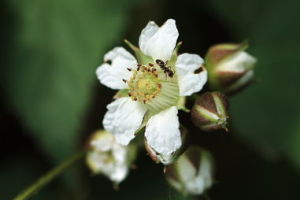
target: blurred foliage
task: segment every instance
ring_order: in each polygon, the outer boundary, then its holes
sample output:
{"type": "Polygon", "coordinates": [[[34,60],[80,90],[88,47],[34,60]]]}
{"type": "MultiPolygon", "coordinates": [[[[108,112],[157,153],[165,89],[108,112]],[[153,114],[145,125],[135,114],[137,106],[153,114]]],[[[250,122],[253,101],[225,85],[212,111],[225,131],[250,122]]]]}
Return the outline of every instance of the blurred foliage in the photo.
{"type": "Polygon", "coordinates": [[[300,7],[300,1],[288,0],[284,1],[278,0],[273,1],[247,0],[240,1],[236,0],[225,1],[219,0],[212,0],[211,6],[222,20],[226,26],[230,27],[236,38],[242,40],[246,38],[250,41],[250,52],[258,58],[258,65],[256,69],[256,82],[244,92],[233,98],[231,102],[232,108],[232,118],[239,133],[255,144],[260,146],[263,152],[269,152],[272,154],[278,152],[283,152],[300,167],[300,135],[299,122],[300,106],[299,102],[300,98],[299,70],[300,57],[299,56],[300,33],[298,8],[300,7]]]}
{"type": "Polygon", "coordinates": [[[96,82],[95,69],[102,61],[102,57],[107,49],[115,40],[119,40],[125,25],[128,10],[133,1],[103,0],[64,0],[56,1],[48,0],[42,1],[35,0],[21,1],[8,1],[8,5],[13,9],[16,19],[14,19],[15,25],[13,35],[13,42],[10,47],[11,51],[3,82],[10,101],[22,118],[26,126],[30,129],[38,144],[55,158],[60,160],[71,154],[78,141],[78,134],[82,125],[91,94],[91,86],[96,82]]]}
{"type": "MultiPolygon", "coordinates": [[[[26,157],[26,158],[17,157],[17,159],[13,160],[6,161],[1,167],[0,178],[1,176],[1,189],[5,188],[5,193],[3,189],[1,193],[1,198],[4,199],[10,199],[19,192],[24,189],[24,185],[27,185],[31,183],[38,176],[40,172],[35,170],[37,166],[36,165],[34,160],[26,157]],[[15,187],[5,187],[5,185],[12,185],[15,187]],[[21,179],[19,178],[22,177],[21,179]]],[[[46,194],[48,190],[44,190],[40,195],[41,198],[45,198],[50,193],[46,194]]]]}

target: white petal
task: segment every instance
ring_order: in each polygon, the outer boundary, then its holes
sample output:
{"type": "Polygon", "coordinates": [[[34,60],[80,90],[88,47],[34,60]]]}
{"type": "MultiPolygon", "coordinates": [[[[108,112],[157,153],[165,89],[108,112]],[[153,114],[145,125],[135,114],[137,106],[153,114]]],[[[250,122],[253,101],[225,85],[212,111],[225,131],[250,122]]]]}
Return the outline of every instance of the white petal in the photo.
{"type": "Polygon", "coordinates": [[[232,91],[236,90],[242,86],[242,85],[246,85],[253,77],[254,76],[254,72],[255,71],[251,70],[247,72],[241,77],[232,85],[228,88],[228,91],[232,91]]]}
{"type": "Polygon", "coordinates": [[[142,31],[139,40],[139,46],[142,52],[147,55],[152,57],[155,61],[155,59],[160,59],[165,61],[169,60],[176,45],[176,42],[179,34],[175,23],[175,20],[171,19],[169,19],[160,27],[159,27],[152,21],[150,21],[147,25],[142,31]]]}
{"type": "Polygon", "coordinates": [[[112,181],[116,183],[123,181],[128,173],[128,165],[126,162],[127,155],[127,151],[123,145],[122,151],[118,150],[117,153],[114,148],[111,154],[111,152],[92,151],[87,154],[87,156],[86,160],[88,165],[93,172],[97,174],[97,173],[101,173],[108,177],[112,181]],[[116,153],[120,158],[121,156],[125,159],[123,159],[121,161],[116,158],[116,153]]]}
{"type": "Polygon", "coordinates": [[[106,86],[112,89],[122,89],[127,88],[127,84],[123,82],[123,80],[121,79],[129,80],[132,74],[132,72],[128,71],[127,68],[136,68],[137,64],[137,62],[135,58],[127,51],[123,48],[121,47],[117,47],[105,54],[104,59],[105,62],[111,61],[111,64],[105,63],[98,67],[96,71],[96,74],[101,83],[106,86]]]}
{"type": "Polygon", "coordinates": [[[180,96],[188,96],[196,92],[198,92],[202,89],[205,84],[207,80],[207,73],[206,69],[202,66],[203,62],[203,59],[199,56],[195,54],[191,54],[186,53],[179,55],[176,62],[176,71],[178,78],[179,88],[180,92],[180,96]],[[201,65],[203,70],[199,73],[195,73],[195,71],[201,67],[201,65]]]}
{"type": "Polygon", "coordinates": [[[115,160],[115,168],[114,173],[111,174],[110,179],[115,182],[119,183],[120,182],[125,178],[128,173],[128,165],[127,161],[128,157],[128,151],[127,147],[120,145],[116,144],[113,149],[113,156],[115,160]]]}
{"type": "MultiPolygon", "coordinates": [[[[195,177],[186,177],[182,176],[186,183],[186,190],[190,192],[191,194],[195,194],[199,195],[201,194],[207,189],[211,187],[213,183],[212,170],[212,164],[210,159],[206,156],[202,156],[198,172],[195,177]]],[[[183,168],[182,168],[183,170],[185,169],[183,168]]]]}
{"type": "Polygon", "coordinates": [[[123,165],[119,165],[115,167],[114,172],[109,175],[111,176],[109,176],[111,180],[112,181],[116,183],[119,183],[123,181],[126,177],[128,173],[128,165],[127,167],[124,163],[123,165]]]}
{"type": "Polygon", "coordinates": [[[147,43],[149,39],[155,35],[159,29],[159,27],[154,21],[150,21],[142,31],[139,38],[139,44],[140,50],[141,48],[143,52],[143,49],[145,49],[148,43],[147,43]]]}
{"type": "Polygon", "coordinates": [[[174,106],[172,107],[167,109],[151,117],[147,124],[145,134],[146,140],[147,138],[147,143],[158,153],[163,154],[161,155],[167,156],[171,154],[176,151],[180,147],[182,143],[181,138],[179,127],[179,122],[177,114],[178,112],[177,108],[174,106]]]}
{"type": "Polygon", "coordinates": [[[222,61],[218,67],[218,71],[229,71],[233,72],[242,73],[246,70],[253,67],[253,65],[257,62],[256,58],[255,58],[246,52],[243,51],[238,53],[232,57],[225,59],[223,62],[222,61]]]}
{"type": "Polygon", "coordinates": [[[108,111],[106,113],[103,120],[103,125],[106,130],[114,134],[117,143],[124,145],[127,145],[134,137],[135,132],[140,126],[142,122],[144,114],[145,114],[146,110],[143,105],[138,102],[132,101],[131,98],[125,97],[118,99],[113,102],[107,106],[108,111]]]}

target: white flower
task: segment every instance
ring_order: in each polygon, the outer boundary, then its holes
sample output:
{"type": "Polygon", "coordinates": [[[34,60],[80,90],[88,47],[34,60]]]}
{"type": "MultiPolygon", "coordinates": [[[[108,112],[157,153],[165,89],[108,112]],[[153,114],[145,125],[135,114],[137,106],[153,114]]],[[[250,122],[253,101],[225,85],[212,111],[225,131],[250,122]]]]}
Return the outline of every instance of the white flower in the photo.
{"type": "MultiPolygon", "coordinates": [[[[177,56],[176,42],[179,34],[175,24],[175,20],[169,19],[160,27],[151,20],[142,31],[139,40],[139,45],[140,49],[130,44],[131,48],[135,51],[138,60],[122,47],[117,47],[107,53],[104,57],[105,63],[98,67],[96,73],[101,83],[109,88],[118,90],[127,91],[128,95],[119,98],[107,106],[108,110],[104,117],[103,124],[105,129],[115,135],[117,142],[121,144],[126,145],[134,138],[136,133],[146,124],[145,135],[147,142],[154,151],[166,158],[171,156],[182,144],[179,127],[178,112],[180,99],[200,91],[207,80],[207,70],[202,66],[203,60],[199,55],[185,53],[177,56]]],[[[167,164],[168,160],[161,159],[163,163],[167,164]]]]}
{"type": "Polygon", "coordinates": [[[115,139],[113,135],[105,131],[97,131],[92,137],[89,144],[91,148],[86,157],[87,164],[92,171],[92,172],[96,174],[101,173],[108,177],[112,181],[115,183],[119,183],[125,179],[128,173],[129,169],[129,165],[132,161],[129,147],[121,145],[115,142],[115,139]]]}
{"type": "Polygon", "coordinates": [[[213,182],[213,162],[210,154],[206,151],[196,146],[191,146],[188,150],[177,159],[173,164],[166,166],[166,177],[168,182],[176,189],[185,194],[199,195],[204,193],[206,189],[208,189],[212,186],[213,182]]]}

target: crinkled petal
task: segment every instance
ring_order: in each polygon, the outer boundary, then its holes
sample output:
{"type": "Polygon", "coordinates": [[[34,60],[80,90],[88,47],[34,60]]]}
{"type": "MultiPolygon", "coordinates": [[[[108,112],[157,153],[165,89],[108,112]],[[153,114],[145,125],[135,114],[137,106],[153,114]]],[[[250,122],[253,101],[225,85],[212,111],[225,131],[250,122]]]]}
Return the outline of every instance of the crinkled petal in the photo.
{"type": "Polygon", "coordinates": [[[106,113],[103,120],[103,125],[106,130],[114,134],[117,143],[124,145],[127,145],[134,137],[135,132],[140,126],[143,120],[143,117],[146,111],[146,109],[143,105],[138,102],[133,101],[128,97],[124,97],[116,100],[107,106],[108,111],[106,113]]]}
{"type": "MultiPolygon", "coordinates": [[[[113,151],[113,156],[112,154],[107,152],[92,151],[87,154],[87,156],[86,161],[91,170],[96,174],[101,173],[108,177],[110,180],[116,183],[119,183],[125,179],[127,174],[128,174],[128,166],[126,162],[125,161],[119,162],[115,157],[115,153],[118,153],[113,151]]],[[[120,156],[122,156],[126,158],[126,150],[123,146],[124,150],[121,152],[120,156]]]]}
{"type": "Polygon", "coordinates": [[[195,54],[191,54],[185,53],[180,55],[179,55],[176,62],[176,70],[178,79],[180,94],[180,96],[188,96],[196,92],[198,92],[202,89],[205,84],[207,80],[207,73],[206,69],[202,66],[203,62],[203,59],[199,56],[195,54]],[[199,70],[200,68],[201,66],[201,70],[199,70]]]}
{"type": "Polygon", "coordinates": [[[147,140],[147,142],[156,152],[165,156],[168,156],[175,152],[180,147],[182,143],[181,138],[179,127],[179,122],[177,114],[178,112],[177,108],[174,106],[172,107],[167,109],[151,117],[148,122],[146,127],[145,136],[147,140]]]}
{"type": "Polygon", "coordinates": [[[137,65],[137,62],[135,58],[127,51],[123,48],[121,47],[117,47],[105,54],[104,59],[105,62],[111,62],[111,64],[107,63],[105,63],[98,67],[96,71],[96,74],[101,83],[106,86],[112,89],[124,89],[128,87],[129,86],[125,83],[124,83],[123,79],[128,80],[129,80],[132,74],[132,72],[128,71],[127,68],[131,68],[135,69],[137,65]]]}
{"type": "Polygon", "coordinates": [[[150,21],[147,25],[142,31],[139,40],[139,46],[142,52],[147,55],[152,57],[155,61],[155,59],[160,59],[164,61],[165,61],[169,60],[176,45],[176,42],[179,35],[175,22],[176,21],[172,19],[168,19],[161,27],[159,27],[152,21],[150,21]]]}

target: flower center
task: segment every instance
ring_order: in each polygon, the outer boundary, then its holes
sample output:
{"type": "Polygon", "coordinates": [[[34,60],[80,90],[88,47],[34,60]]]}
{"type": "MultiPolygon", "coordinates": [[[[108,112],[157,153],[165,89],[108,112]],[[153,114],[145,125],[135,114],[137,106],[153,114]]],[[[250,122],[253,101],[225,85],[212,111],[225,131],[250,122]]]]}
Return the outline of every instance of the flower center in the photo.
{"type": "Polygon", "coordinates": [[[145,103],[156,97],[156,95],[160,92],[161,88],[161,85],[160,80],[158,77],[157,69],[154,66],[151,65],[147,66],[138,66],[138,68],[137,69],[133,71],[133,75],[129,81],[128,80],[129,92],[129,96],[131,96],[132,100],[136,100],[140,102],[145,103]]]}
{"type": "Polygon", "coordinates": [[[141,102],[151,111],[155,113],[174,105],[176,105],[179,98],[179,90],[177,82],[177,78],[175,75],[175,71],[170,67],[156,62],[156,64],[149,63],[148,65],[138,65],[135,70],[128,68],[129,71],[133,71],[133,74],[129,81],[124,80],[129,85],[129,91],[128,95],[130,96],[132,100],[141,102]]]}

